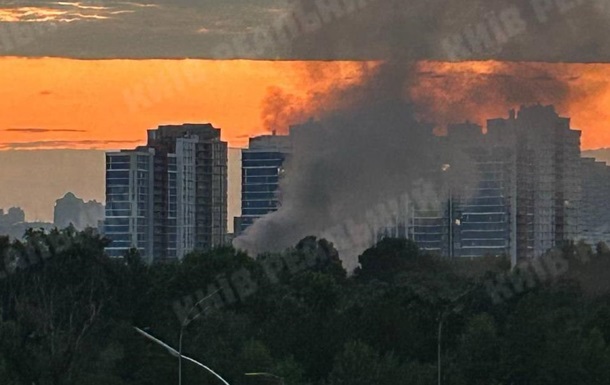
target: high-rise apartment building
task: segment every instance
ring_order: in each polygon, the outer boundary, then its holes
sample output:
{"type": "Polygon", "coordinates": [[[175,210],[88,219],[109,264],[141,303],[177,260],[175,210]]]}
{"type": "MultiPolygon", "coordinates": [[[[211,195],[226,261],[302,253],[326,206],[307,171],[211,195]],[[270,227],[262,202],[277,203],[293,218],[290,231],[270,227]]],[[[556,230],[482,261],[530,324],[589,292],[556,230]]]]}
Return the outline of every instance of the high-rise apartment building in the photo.
{"type": "Polygon", "coordinates": [[[184,124],[182,125],[170,125],[160,126],[157,130],[148,130],[148,145],[164,152],[175,154],[181,150],[176,148],[180,138],[195,138],[193,145],[194,154],[195,222],[195,248],[204,250],[221,245],[225,242],[227,227],[227,143],[220,139],[220,129],[215,128],[210,124],[184,124]]]}
{"type": "Polygon", "coordinates": [[[610,166],[591,158],[582,158],[581,163],[582,201],[580,215],[580,234],[578,238],[592,245],[602,242],[610,245],[610,166]]]}
{"type": "Polygon", "coordinates": [[[408,234],[423,250],[449,257],[468,257],[510,255],[515,255],[515,237],[514,198],[515,162],[514,151],[493,131],[484,136],[481,126],[470,123],[449,125],[447,136],[439,138],[436,145],[441,147],[438,153],[444,156],[442,168],[434,171],[430,178],[439,178],[437,197],[438,202],[422,207],[412,204],[408,226],[408,234]]]}
{"type": "Polygon", "coordinates": [[[516,253],[515,234],[515,176],[516,166],[514,149],[507,145],[500,133],[492,129],[484,136],[481,126],[467,123],[450,126],[446,139],[453,152],[460,152],[465,166],[472,171],[463,176],[465,180],[458,192],[450,194],[447,207],[449,228],[449,249],[446,254],[453,257],[473,257],[485,255],[512,255],[516,253]]]}
{"type": "Polygon", "coordinates": [[[513,110],[508,119],[495,119],[488,121],[488,130],[502,130],[506,141],[512,144],[516,152],[516,210],[517,232],[516,253],[519,258],[531,258],[538,257],[554,247],[559,246],[568,241],[576,239],[579,233],[579,210],[581,199],[580,170],[580,131],[570,129],[570,118],[560,117],[552,106],[521,107],[517,115],[513,110]]]}
{"type": "Polygon", "coordinates": [[[291,137],[283,135],[265,135],[251,138],[247,149],[242,150],[242,215],[236,221],[235,233],[241,233],[259,218],[278,209],[280,201],[279,181],[283,173],[284,163],[292,150],[291,137]]]}
{"type": "Polygon", "coordinates": [[[469,123],[450,126],[447,135],[438,144],[447,148],[439,153],[460,154],[464,156],[456,158],[461,167],[471,168],[470,180],[464,180],[459,192],[443,189],[439,195],[440,202],[435,210],[413,207],[408,233],[423,249],[452,257],[471,257],[489,255],[508,255],[514,264],[520,259],[538,257],[552,248],[578,238],[580,225],[579,210],[581,204],[580,153],[580,131],[570,129],[570,119],[558,116],[553,106],[521,107],[520,112],[511,111],[508,119],[493,119],[488,121],[487,132],[483,133],[481,127],[469,123]]]}
{"type": "Polygon", "coordinates": [[[105,235],[113,241],[107,252],[113,256],[122,256],[130,247],[136,247],[148,262],[179,259],[194,249],[207,249],[223,244],[226,234],[227,190],[227,145],[220,140],[220,131],[209,124],[186,124],[179,126],[162,126],[155,130],[149,130],[147,146],[107,154],[107,170],[106,174],[107,196],[105,235]]]}
{"type": "Polygon", "coordinates": [[[154,150],[144,147],[139,147],[134,150],[124,150],[117,152],[107,152],[106,157],[106,216],[104,224],[104,235],[112,241],[106,252],[113,257],[123,256],[128,249],[135,248],[148,260],[152,260],[153,252],[153,198],[154,150]]]}

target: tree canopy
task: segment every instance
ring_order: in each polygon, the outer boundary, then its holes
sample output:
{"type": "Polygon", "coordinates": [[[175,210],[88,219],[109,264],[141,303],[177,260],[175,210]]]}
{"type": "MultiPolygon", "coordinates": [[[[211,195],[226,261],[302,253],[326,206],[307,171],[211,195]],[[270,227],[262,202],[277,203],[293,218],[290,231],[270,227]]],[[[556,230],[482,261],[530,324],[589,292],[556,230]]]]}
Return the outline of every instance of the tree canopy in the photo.
{"type": "MultiPolygon", "coordinates": [[[[74,384],[163,385],[177,381],[177,359],[133,330],[134,325],[177,348],[181,327],[184,333],[183,352],[217,371],[232,384],[268,384],[281,381],[295,385],[436,384],[437,377],[439,329],[441,334],[442,384],[492,384],[606,384],[610,375],[610,290],[606,281],[610,271],[610,253],[604,244],[584,250],[582,245],[567,247],[562,252],[568,264],[567,273],[551,279],[537,274],[526,284],[519,280],[524,272],[510,271],[500,259],[446,260],[422,252],[411,240],[385,239],[359,256],[360,267],[351,275],[346,272],[332,243],[310,236],[282,253],[262,255],[255,259],[230,247],[191,253],[180,262],[146,265],[133,250],[120,259],[112,259],[103,254],[107,241],[92,231],[68,229],[49,232],[30,230],[22,242],[0,239],[0,381],[7,385],[70,385],[74,384]],[[499,302],[490,289],[503,291],[499,302]],[[270,375],[248,376],[244,373],[266,373],[270,375]]],[[[219,384],[219,380],[195,366],[183,361],[183,384],[219,384]]]]}

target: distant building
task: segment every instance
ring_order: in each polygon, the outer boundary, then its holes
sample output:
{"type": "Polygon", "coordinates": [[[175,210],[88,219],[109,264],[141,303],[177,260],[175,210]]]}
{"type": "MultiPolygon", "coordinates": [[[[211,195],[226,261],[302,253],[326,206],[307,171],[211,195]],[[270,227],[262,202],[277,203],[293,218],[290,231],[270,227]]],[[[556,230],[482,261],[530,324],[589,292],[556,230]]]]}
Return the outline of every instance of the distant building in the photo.
{"type": "Polygon", "coordinates": [[[194,249],[206,250],[224,244],[226,237],[227,193],[227,143],[220,140],[220,130],[208,124],[186,124],[179,126],[162,126],[155,130],[149,130],[147,146],[107,154],[107,198],[105,236],[113,241],[107,250],[110,255],[121,256],[131,247],[137,247],[149,262],[179,259],[194,249]]]}
{"type": "Polygon", "coordinates": [[[37,229],[49,230],[53,228],[52,223],[40,222],[25,222],[25,213],[20,207],[12,207],[6,212],[2,209],[0,209],[0,236],[7,236],[12,239],[22,239],[28,229],[32,228],[37,229]]]}
{"type": "Polygon", "coordinates": [[[509,256],[516,254],[515,232],[516,182],[515,175],[516,171],[515,150],[500,137],[499,133],[492,129],[486,135],[482,135],[482,127],[472,124],[450,125],[447,140],[455,149],[464,153],[473,171],[473,181],[458,194],[452,193],[448,202],[449,248],[446,253],[451,257],[473,257],[489,255],[494,256],[504,255],[509,256]]]}
{"type": "Polygon", "coordinates": [[[610,167],[604,162],[600,162],[590,158],[583,158],[581,162],[582,198],[582,202],[580,214],[580,234],[579,238],[592,245],[602,242],[610,245],[610,167]]]}
{"type": "Polygon", "coordinates": [[[25,222],[25,212],[21,208],[17,207],[12,207],[5,213],[3,209],[0,209],[0,226],[9,226],[20,223],[25,222]]]}
{"type": "Polygon", "coordinates": [[[488,130],[502,132],[505,140],[513,146],[516,152],[516,223],[517,229],[516,252],[517,258],[532,258],[540,256],[549,250],[577,238],[579,233],[579,212],[581,200],[580,163],[580,141],[581,131],[570,129],[570,119],[558,116],[553,106],[536,106],[522,107],[516,116],[513,111],[508,119],[495,119],[488,121],[488,130]]]}
{"type": "Polygon", "coordinates": [[[112,241],[106,252],[113,257],[123,256],[129,249],[136,248],[146,260],[152,261],[153,253],[153,218],[154,174],[154,149],[140,147],[134,150],[122,150],[118,152],[110,152],[106,154],[106,216],[104,224],[104,235],[112,241]]]}
{"type": "MultiPolygon", "coordinates": [[[[423,249],[450,257],[466,257],[508,255],[514,264],[520,259],[539,257],[552,248],[578,238],[581,224],[579,213],[581,205],[580,152],[580,131],[570,129],[570,119],[558,116],[553,106],[521,107],[520,112],[511,111],[508,119],[493,119],[488,121],[487,133],[483,133],[481,127],[470,123],[449,126],[447,137],[440,138],[438,145],[448,147],[442,154],[456,152],[465,155],[459,162],[473,170],[473,181],[463,181],[461,191],[440,190],[438,204],[431,208],[412,207],[408,233],[423,249]]],[[[453,168],[457,164],[447,164],[453,168]]]]}
{"type": "Polygon", "coordinates": [[[65,196],[57,200],[54,209],[54,225],[59,228],[64,228],[71,225],[78,230],[83,230],[88,227],[97,228],[99,220],[103,220],[105,214],[103,205],[96,201],[90,201],[86,202],[82,199],[78,198],[72,193],[67,193],[65,196]]]}
{"type": "Polygon", "coordinates": [[[284,171],[284,163],[292,150],[291,137],[283,135],[265,135],[251,138],[249,142],[249,148],[242,150],[242,216],[235,219],[235,230],[237,234],[242,232],[262,216],[277,210],[281,203],[279,187],[279,181],[284,171]]]}
{"type": "Polygon", "coordinates": [[[193,184],[184,186],[188,190],[194,186],[195,198],[194,207],[191,201],[185,202],[190,208],[195,207],[195,236],[194,241],[196,249],[205,250],[224,244],[227,231],[227,143],[220,139],[220,129],[215,128],[210,124],[161,125],[157,130],[148,130],[148,146],[152,147],[169,154],[177,154],[180,160],[182,154],[187,157],[194,156],[194,161],[186,160],[181,166],[180,173],[187,179],[194,175],[193,184]],[[189,143],[179,140],[183,138],[191,138],[195,140],[189,143]]]}

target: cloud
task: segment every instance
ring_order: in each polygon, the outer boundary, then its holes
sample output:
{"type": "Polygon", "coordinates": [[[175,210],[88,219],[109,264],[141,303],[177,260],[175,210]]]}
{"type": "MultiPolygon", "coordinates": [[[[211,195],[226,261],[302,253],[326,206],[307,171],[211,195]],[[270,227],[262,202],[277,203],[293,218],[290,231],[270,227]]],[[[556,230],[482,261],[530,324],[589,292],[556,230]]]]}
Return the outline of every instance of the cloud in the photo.
{"type": "Polygon", "coordinates": [[[610,2],[606,0],[455,0],[328,0],[320,1],[298,0],[138,0],[128,1],[109,0],[56,1],[31,0],[10,3],[0,7],[0,35],[11,38],[13,33],[7,25],[39,24],[44,21],[56,23],[61,27],[52,33],[43,34],[27,44],[20,45],[11,51],[12,55],[31,56],[57,56],[89,59],[106,58],[215,58],[357,60],[383,59],[400,51],[412,58],[438,60],[457,60],[562,61],[581,62],[610,61],[610,2]]]}
{"type": "Polygon", "coordinates": [[[78,140],[74,141],[64,140],[50,140],[48,141],[13,142],[8,142],[0,143],[0,150],[20,150],[43,149],[64,149],[75,148],[98,149],[108,148],[110,146],[122,147],[125,146],[132,146],[143,142],[140,140],[78,140]]]}
{"type": "Polygon", "coordinates": [[[111,18],[124,13],[131,13],[136,12],[131,7],[124,4],[119,4],[112,6],[102,6],[88,5],[77,2],[48,2],[37,5],[26,6],[22,4],[18,6],[8,6],[0,7],[0,22],[64,22],[68,23],[77,21],[90,20],[103,20],[111,18]]]}
{"type": "Polygon", "coordinates": [[[67,133],[68,132],[87,132],[86,130],[78,129],[57,129],[35,128],[8,128],[10,129],[6,129],[3,131],[10,132],[35,133],[61,132],[67,133]]]}

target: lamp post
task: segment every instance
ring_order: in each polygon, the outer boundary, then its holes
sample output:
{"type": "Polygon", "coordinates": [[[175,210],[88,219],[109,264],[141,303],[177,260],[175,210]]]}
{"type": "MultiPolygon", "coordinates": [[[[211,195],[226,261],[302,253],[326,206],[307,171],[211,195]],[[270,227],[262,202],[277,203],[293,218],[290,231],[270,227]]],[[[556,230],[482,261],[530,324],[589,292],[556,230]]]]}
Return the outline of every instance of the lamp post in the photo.
{"type": "Polygon", "coordinates": [[[438,332],[437,337],[437,369],[438,385],[441,385],[441,379],[442,375],[441,370],[442,366],[441,361],[442,339],[442,330],[443,322],[447,314],[446,312],[442,311],[439,314],[438,332]]]}
{"type": "Polygon", "coordinates": [[[438,385],[441,385],[442,380],[442,333],[443,323],[449,314],[453,313],[457,313],[461,311],[463,306],[457,302],[475,290],[474,288],[465,291],[456,297],[450,300],[439,313],[438,321],[437,348],[437,374],[438,378],[437,381],[438,385]],[[450,309],[448,309],[452,305],[454,306],[450,309]]]}
{"type": "Polygon", "coordinates": [[[274,379],[278,381],[280,385],[284,385],[284,378],[281,377],[270,373],[262,372],[258,372],[256,373],[245,373],[245,376],[258,377],[265,377],[274,379]]]}
{"type": "Polygon", "coordinates": [[[225,385],[231,385],[218,374],[208,367],[201,363],[187,356],[182,355],[178,351],[162,341],[155,337],[136,327],[134,329],[148,339],[158,344],[163,347],[172,355],[176,357],[184,358],[184,359],[193,363],[201,367],[212,374],[221,381],[225,385]]]}
{"type": "Polygon", "coordinates": [[[177,385],[182,385],[182,348],[183,334],[186,327],[193,321],[202,315],[209,307],[205,308],[190,318],[191,314],[198,306],[221,290],[219,289],[205,297],[201,299],[193,305],[185,317],[181,324],[179,335],[178,359],[179,363],[179,384],[177,385]]]}

